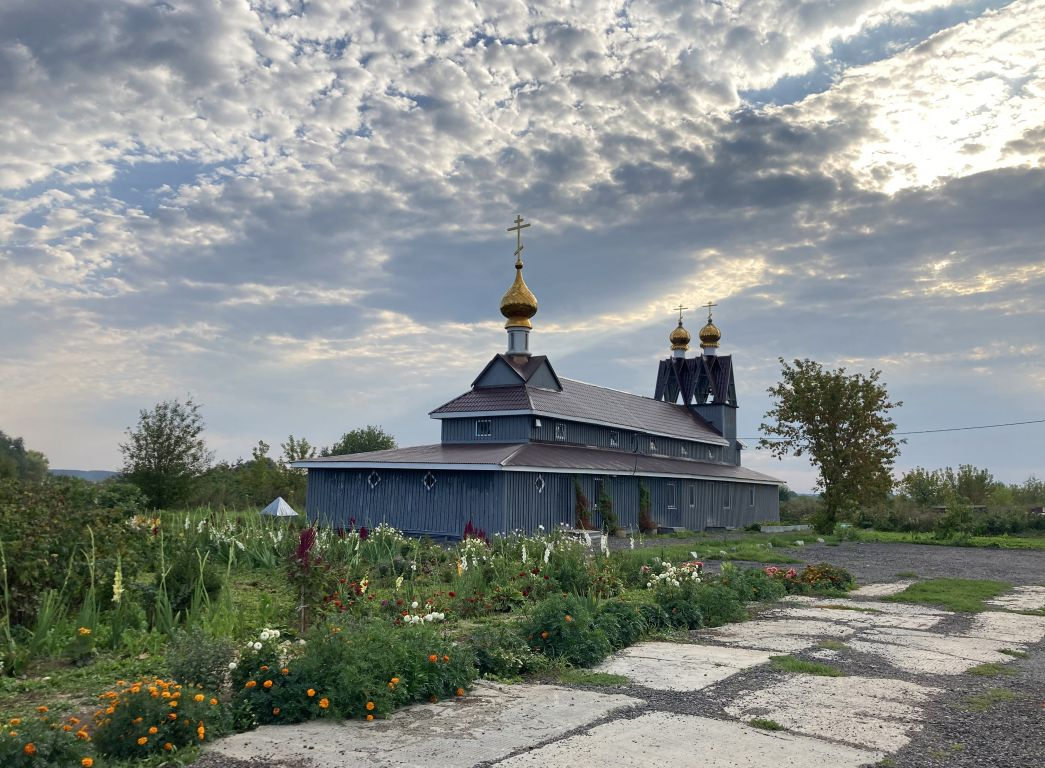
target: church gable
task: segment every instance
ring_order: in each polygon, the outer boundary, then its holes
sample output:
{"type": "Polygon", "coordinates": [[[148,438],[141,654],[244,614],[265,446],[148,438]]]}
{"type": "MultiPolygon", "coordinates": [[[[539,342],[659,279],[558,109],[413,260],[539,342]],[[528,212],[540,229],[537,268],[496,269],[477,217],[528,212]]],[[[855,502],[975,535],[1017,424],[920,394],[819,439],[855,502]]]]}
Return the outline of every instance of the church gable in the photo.
{"type": "Polygon", "coordinates": [[[500,355],[496,355],[486,366],[472,384],[473,388],[515,386],[525,383],[523,376],[500,355]]]}
{"type": "Polygon", "coordinates": [[[497,354],[487,365],[472,384],[473,388],[516,386],[522,384],[531,387],[561,392],[562,386],[549,361],[545,355],[525,357],[497,354]]]}

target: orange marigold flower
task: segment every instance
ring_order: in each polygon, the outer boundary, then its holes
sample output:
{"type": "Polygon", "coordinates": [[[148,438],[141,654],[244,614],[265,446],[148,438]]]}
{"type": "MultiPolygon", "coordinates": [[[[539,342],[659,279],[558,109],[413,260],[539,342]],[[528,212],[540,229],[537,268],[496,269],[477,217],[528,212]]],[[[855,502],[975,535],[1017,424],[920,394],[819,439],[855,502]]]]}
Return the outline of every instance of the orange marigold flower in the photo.
{"type": "Polygon", "coordinates": [[[130,692],[134,694],[138,694],[141,692],[141,688],[139,685],[135,685],[130,688],[130,692]]]}
{"type": "Polygon", "coordinates": [[[178,706],[178,701],[173,699],[168,703],[171,708],[174,708],[178,706]]]}
{"type": "MultiPolygon", "coordinates": [[[[139,717],[135,718],[130,722],[135,725],[139,724],[143,721],[143,717],[139,716],[139,717]]],[[[111,711],[107,712],[107,713],[111,714],[111,711]]]]}
{"type": "Polygon", "coordinates": [[[148,730],[149,735],[154,735],[158,732],[158,728],[155,726],[151,726],[148,730]]]}
{"type": "Polygon", "coordinates": [[[253,680],[249,680],[246,682],[244,687],[249,689],[252,688],[256,687],[257,683],[253,680]]]}
{"type": "Polygon", "coordinates": [[[367,721],[371,721],[374,719],[374,715],[370,714],[369,713],[366,717],[367,721]]]}
{"type": "Polygon", "coordinates": [[[541,634],[542,639],[546,639],[550,636],[549,635],[548,631],[542,631],[541,634]]]}
{"type": "MultiPolygon", "coordinates": [[[[111,715],[115,712],[115,708],[111,706],[105,709],[105,714],[111,715]]],[[[141,722],[141,718],[138,718],[136,722],[134,723],[136,724],[141,722]]]]}
{"type": "Polygon", "coordinates": [[[306,693],[308,697],[314,697],[316,693],[316,692],[313,688],[309,688],[306,693]]]}
{"type": "Polygon", "coordinates": [[[366,706],[367,711],[372,711],[375,707],[375,705],[373,701],[367,701],[366,706]]]}
{"type": "Polygon", "coordinates": [[[172,751],[173,749],[173,744],[169,742],[167,742],[163,745],[163,749],[167,751],[172,751]]]}
{"type": "Polygon", "coordinates": [[[139,746],[143,746],[147,744],[148,739],[144,736],[137,738],[137,743],[139,746]]]}
{"type": "Polygon", "coordinates": [[[390,690],[394,690],[396,687],[395,683],[391,682],[390,681],[387,685],[390,690]]]}
{"type": "Polygon", "coordinates": [[[279,715],[281,711],[279,707],[275,707],[272,709],[272,713],[275,717],[279,715]]]}
{"type": "Polygon", "coordinates": [[[437,655],[433,654],[431,654],[428,659],[430,663],[435,663],[437,660],[437,655]]]}
{"type": "Polygon", "coordinates": [[[199,702],[203,702],[205,698],[205,696],[201,693],[199,693],[194,696],[194,701],[199,702]]]}
{"type": "Polygon", "coordinates": [[[28,756],[36,755],[37,749],[33,742],[29,742],[23,746],[23,752],[28,756]]]}
{"type": "Polygon", "coordinates": [[[319,702],[319,707],[322,709],[327,709],[329,706],[329,701],[328,699],[324,697],[319,702]]]}
{"type": "Polygon", "coordinates": [[[263,684],[263,688],[270,689],[273,685],[273,681],[271,680],[265,680],[263,684]]]}
{"type": "Polygon", "coordinates": [[[89,741],[89,735],[85,729],[82,729],[76,733],[76,737],[84,741],[89,741]]]}
{"type": "Polygon", "coordinates": [[[285,667],[281,669],[281,674],[285,676],[289,674],[289,668],[285,667]]]}
{"type": "Polygon", "coordinates": [[[434,694],[430,696],[430,701],[431,703],[435,703],[439,700],[438,699],[434,694]]]}
{"type": "Polygon", "coordinates": [[[461,697],[465,695],[465,690],[460,687],[456,689],[456,696],[461,697]]]}
{"type": "Polygon", "coordinates": [[[89,636],[91,633],[91,629],[87,627],[80,627],[78,630],[78,634],[81,636],[89,636]]]}
{"type": "Polygon", "coordinates": [[[209,702],[211,706],[215,706],[219,703],[217,699],[215,698],[211,698],[209,702]]]}
{"type": "Polygon", "coordinates": [[[62,730],[67,733],[72,731],[73,730],[73,726],[68,724],[64,725],[63,724],[62,730]]]}
{"type": "Polygon", "coordinates": [[[81,761],[81,766],[84,768],[92,768],[94,764],[93,758],[89,757],[84,757],[81,761]]]}
{"type": "Polygon", "coordinates": [[[390,679],[393,684],[398,684],[400,681],[401,680],[397,677],[394,677],[390,679]]]}
{"type": "Polygon", "coordinates": [[[444,663],[448,663],[450,661],[450,657],[449,656],[444,654],[443,657],[443,661],[444,663]]]}
{"type": "Polygon", "coordinates": [[[177,714],[172,712],[168,714],[168,719],[169,719],[173,721],[177,720],[178,717],[177,714]]]}
{"type": "Polygon", "coordinates": [[[199,741],[205,741],[205,729],[201,725],[197,730],[197,736],[199,741]]]}
{"type": "Polygon", "coordinates": [[[565,621],[568,623],[573,621],[571,620],[573,620],[571,615],[568,614],[565,617],[565,621]]]}
{"type": "Polygon", "coordinates": [[[48,707],[42,705],[37,707],[37,711],[40,713],[45,713],[49,712],[48,707]]]}
{"type": "Polygon", "coordinates": [[[269,670],[269,666],[267,665],[263,665],[260,667],[260,671],[267,671],[269,670]]]}
{"type": "Polygon", "coordinates": [[[21,724],[21,719],[19,718],[11,718],[9,721],[9,725],[13,726],[17,726],[21,724]]]}
{"type": "Polygon", "coordinates": [[[80,724],[80,720],[74,716],[70,716],[69,718],[68,716],[68,722],[72,724],[72,725],[76,725],[80,724]]]}

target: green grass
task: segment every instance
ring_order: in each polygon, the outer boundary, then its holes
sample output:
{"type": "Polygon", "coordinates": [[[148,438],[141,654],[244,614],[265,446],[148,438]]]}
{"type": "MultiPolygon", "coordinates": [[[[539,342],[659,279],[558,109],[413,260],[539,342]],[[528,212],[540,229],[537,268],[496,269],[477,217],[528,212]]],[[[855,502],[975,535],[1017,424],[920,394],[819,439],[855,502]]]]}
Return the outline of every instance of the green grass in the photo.
{"type": "Polygon", "coordinates": [[[759,729],[773,731],[779,731],[784,729],[782,725],[775,721],[770,719],[755,718],[747,722],[751,726],[759,729]]]}
{"type": "Polygon", "coordinates": [[[559,675],[559,679],[562,683],[569,684],[597,686],[610,686],[625,685],[630,682],[628,677],[622,675],[579,669],[569,668],[562,671],[559,675]]]}
{"type": "Polygon", "coordinates": [[[946,546],[957,546],[979,548],[1045,550],[1045,535],[1036,532],[1023,535],[979,536],[961,536],[953,538],[938,538],[934,533],[894,532],[850,529],[845,536],[854,540],[868,542],[891,542],[946,546]]]}
{"type": "Polygon", "coordinates": [[[967,673],[974,676],[989,677],[1016,676],[1017,671],[1003,664],[995,662],[990,662],[975,666],[969,669],[967,673]]]}
{"type": "Polygon", "coordinates": [[[1011,589],[1011,584],[999,581],[963,579],[930,579],[913,584],[900,593],[882,598],[882,601],[926,604],[941,607],[958,612],[979,612],[986,609],[984,602],[1011,589]]]}
{"type": "Polygon", "coordinates": [[[1005,648],[1003,649],[999,649],[999,652],[1016,658],[1028,658],[1029,654],[1023,651],[1012,649],[1005,648]]]}
{"type": "Polygon", "coordinates": [[[782,671],[804,674],[833,677],[845,676],[844,671],[837,667],[819,662],[806,661],[790,656],[770,656],[772,668],[782,671]]]}
{"type": "Polygon", "coordinates": [[[848,649],[848,646],[843,642],[837,640],[827,639],[821,641],[818,643],[819,647],[830,650],[840,651],[848,649]]]}
{"type": "Polygon", "coordinates": [[[965,706],[970,710],[980,712],[988,710],[999,704],[1013,701],[1020,698],[1019,694],[1008,689],[1000,688],[991,688],[981,693],[969,696],[964,701],[965,706]]]}
{"type": "Polygon", "coordinates": [[[899,572],[895,574],[896,578],[903,579],[918,579],[919,577],[917,573],[912,571],[905,571],[903,572],[899,572]]]}

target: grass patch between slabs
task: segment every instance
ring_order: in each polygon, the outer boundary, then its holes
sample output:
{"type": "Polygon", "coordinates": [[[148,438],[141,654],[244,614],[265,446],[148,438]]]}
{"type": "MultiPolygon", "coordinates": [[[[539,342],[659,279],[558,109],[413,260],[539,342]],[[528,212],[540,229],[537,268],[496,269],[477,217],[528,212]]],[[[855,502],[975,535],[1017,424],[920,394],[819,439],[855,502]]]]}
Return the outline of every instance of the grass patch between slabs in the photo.
{"type": "Polygon", "coordinates": [[[831,639],[827,639],[819,642],[818,644],[821,648],[830,650],[839,651],[845,650],[849,647],[844,642],[831,639]]]}
{"type": "Polygon", "coordinates": [[[771,731],[778,731],[783,730],[783,726],[771,719],[755,718],[747,722],[749,725],[759,729],[771,731]]]}
{"type": "Polygon", "coordinates": [[[775,669],[788,672],[833,677],[845,676],[844,671],[837,667],[825,663],[801,660],[791,656],[770,656],[771,666],[775,669]]]}
{"type": "Polygon", "coordinates": [[[559,676],[560,682],[568,684],[599,686],[611,686],[624,685],[630,682],[629,678],[623,675],[571,668],[563,670],[559,676]]]}
{"type": "Polygon", "coordinates": [[[967,708],[973,711],[981,712],[990,709],[996,705],[1013,701],[1021,697],[1019,694],[1008,689],[1000,688],[991,688],[981,693],[972,695],[966,698],[964,702],[967,708]]]}
{"type": "Polygon", "coordinates": [[[824,604],[815,606],[820,609],[831,610],[853,611],[857,612],[873,614],[880,614],[885,613],[878,609],[855,606],[845,605],[824,604]]]}
{"type": "Polygon", "coordinates": [[[970,668],[967,673],[975,676],[988,677],[1014,676],[1018,673],[1013,669],[1003,664],[995,662],[988,662],[970,668]]]}
{"type": "Polygon", "coordinates": [[[921,581],[908,587],[902,592],[881,599],[886,602],[918,603],[942,607],[957,612],[978,612],[986,610],[985,601],[995,597],[1011,589],[1012,585],[1005,582],[989,580],[955,579],[940,578],[921,581]]]}
{"type": "Polygon", "coordinates": [[[1006,648],[999,649],[1000,653],[1011,656],[1015,658],[1028,658],[1029,654],[1024,651],[1006,648]]]}

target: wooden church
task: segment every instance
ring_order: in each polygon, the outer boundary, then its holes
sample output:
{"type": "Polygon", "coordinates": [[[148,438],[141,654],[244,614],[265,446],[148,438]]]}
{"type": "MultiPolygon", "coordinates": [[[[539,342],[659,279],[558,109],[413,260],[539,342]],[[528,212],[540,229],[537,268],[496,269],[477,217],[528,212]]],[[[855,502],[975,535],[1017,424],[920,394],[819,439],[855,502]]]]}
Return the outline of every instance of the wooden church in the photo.
{"type": "Polygon", "coordinates": [[[609,499],[620,526],[638,531],[641,495],[649,499],[649,515],[657,525],[698,531],[712,527],[738,528],[755,521],[779,520],[778,479],[741,466],[742,444],[736,437],[737,398],[731,357],[717,354],[721,335],[708,310],[708,321],[699,334],[701,353],[687,358],[691,337],[681,318],[670,335],[671,357],[660,361],[652,399],[559,376],[546,356],[530,354],[529,337],[538,303],[523,279],[521,230],[529,225],[516,217],[516,277],[499,305],[508,335],[508,350],[493,357],[464,393],[429,413],[441,422],[440,444],[306,460],[294,464],[308,470],[306,509],[309,519],[331,526],[373,526],[383,522],[410,533],[459,539],[468,523],[489,533],[575,527],[577,498],[582,494],[590,502],[590,523],[602,527],[599,498],[609,499]]]}

